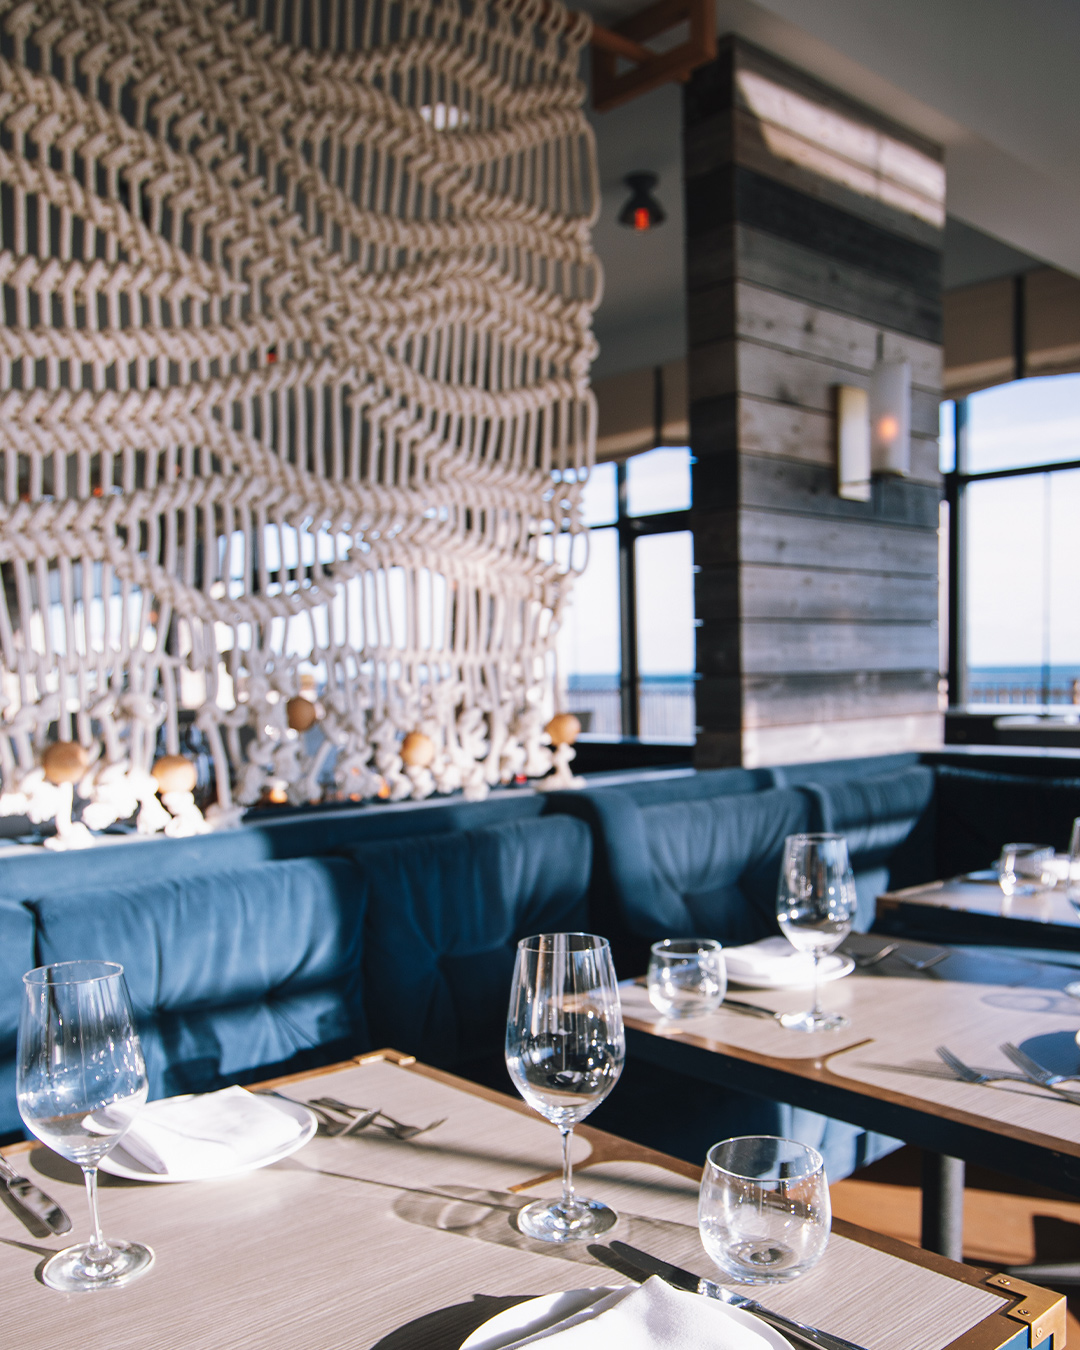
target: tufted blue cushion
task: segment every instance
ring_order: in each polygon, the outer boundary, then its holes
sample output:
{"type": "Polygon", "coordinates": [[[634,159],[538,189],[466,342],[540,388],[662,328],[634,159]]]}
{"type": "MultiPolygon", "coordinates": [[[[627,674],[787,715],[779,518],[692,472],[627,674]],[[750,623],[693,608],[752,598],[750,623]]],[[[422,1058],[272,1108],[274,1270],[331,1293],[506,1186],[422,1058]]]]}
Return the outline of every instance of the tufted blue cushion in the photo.
{"type": "MultiPolygon", "coordinates": [[[[785,836],[809,829],[812,820],[806,795],[795,789],[773,789],[742,796],[732,796],[641,808],[641,824],[655,879],[656,894],[667,922],[654,926],[655,936],[701,935],[716,937],[730,946],[750,942],[776,931],[775,898],[785,836]]],[[[639,913],[637,927],[648,917],[639,913]]]]}
{"type": "Polygon", "coordinates": [[[931,767],[914,764],[886,773],[804,784],[805,789],[815,795],[819,804],[822,828],[846,835],[858,892],[858,915],[855,927],[864,932],[874,921],[877,895],[888,889],[934,879],[934,819],[935,772],[931,767]]]}
{"type": "Polygon", "coordinates": [[[375,1044],[395,1046],[440,1066],[454,1065],[502,1050],[516,943],[522,937],[539,931],[576,931],[586,925],[585,896],[591,861],[590,833],[580,822],[562,816],[390,843],[354,845],[347,851],[367,887],[368,905],[365,935],[364,965],[369,1023],[375,1044]]]}
{"type": "Polygon", "coordinates": [[[22,975],[35,965],[33,916],[28,909],[17,903],[0,901],[0,1139],[21,1131],[21,1121],[15,1103],[15,1053],[18,1023],[22,996],[22,975]]]}
{"type": "Polygon", "coordinates": [[[110,959],[123,963],[146,1050],[152,1097],[262,1077],[271,1066],[302,1067],[370,1047],[361,1001],[361,956],[364,892],[352,868],[341,859],[302,859],[258,864],[245,869],[94,890],[70,890],[32,903],[38,918],[38,959],[40,963],[82,958],[110,959]]]}

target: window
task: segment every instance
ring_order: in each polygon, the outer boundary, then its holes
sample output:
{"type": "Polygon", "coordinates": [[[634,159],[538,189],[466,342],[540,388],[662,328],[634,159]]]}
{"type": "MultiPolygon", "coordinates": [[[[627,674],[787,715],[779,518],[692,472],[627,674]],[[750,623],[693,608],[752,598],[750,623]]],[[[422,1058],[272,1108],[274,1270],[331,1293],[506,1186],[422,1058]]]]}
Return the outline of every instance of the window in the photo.
{"type": "Polygon", "coordinates": [[[581,719],[584,732],[606,737],[635,736],[661,740],[692,740],[695,733],[695,646],[692,537],[689,528],[691,457],[689,449],[663,447],[632,457],[623,464],[604,463],[595,467],[585,491],[585,520],[591,527],[588,565],[577,582],[558,637],[560,668],[567,687],[568,707],[581,719]]]}
{"type": "Polygon", "coordinates": [[[1080,701],[1080,606],[1076,598],[1080,561],[1080,374],[1022,380],[979,392],[953,405],[943,405],[942,465],[959,527],[952,554],[964,581],[952,589],[956,620],[952,630],[950,660],[952,702],[972,704],[1070,704],[1080,701]]]}

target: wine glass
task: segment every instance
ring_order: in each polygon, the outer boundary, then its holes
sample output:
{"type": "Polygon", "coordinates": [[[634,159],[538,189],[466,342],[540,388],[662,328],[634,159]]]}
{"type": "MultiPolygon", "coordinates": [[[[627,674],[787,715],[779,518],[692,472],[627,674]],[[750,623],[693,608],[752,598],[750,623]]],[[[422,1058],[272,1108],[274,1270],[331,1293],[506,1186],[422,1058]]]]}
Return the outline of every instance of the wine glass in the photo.
{"type": "Polygon", "coordinates": [[[699,1232],[708,1255],[723,1273],[745,1283],[783,1282],[803,1274],[822,1258],[831,1232],[831,1200],[821,1154],[806,1144],[770,1136],[749,1136],[725,1140],[709,1149],[699,1194],[699,1232]]]}
{"type": "Polygon", "coordinates": [[[553,1201],[539,1200],[518,1211],[517,1226],[525,1235],[551,1242],[590,1239],[612,1227],[618,1216],[604,1204],[575,1195],[572,1180],[571,1145],[573,1128],[609,1094],[621,1072],[626,1053],[620,1000],[609,944],[605,938],[583,933],[552,933],[525,938],[518,943],[506,1036],[506,1063],[512,1080],[525,1101],[559,1129],[562,1140],[563,1179],[561,1199],[553,1201]]]}
{"type": "Polygon", "coordinates": [[[42,1278],[48,1286],[66,1292],[93,1290],[123,1285],[149,1268],[155,1258],[152,1250],[139,1244],[104,1240],[99,1222],[97,1200],[97,1166],[124,1134],[149,1093],[146,1071],[121,964],[86,960],[59,963],[32,969],[25,976],[18,1037],[16,1090],[20,1113],[29,1130],[54,1151],[82,1167],[94,1230],[89,1242],[61,1250],[43,1267],[42,1278]]]}
{"type": "Polygon", "coordinates": [[[777,896],[777,916],[781,930],[796,950],[812,953],[814,965],[814,1004],[810,1011],[783,1014],[779,1020],[788,1029],[811,1032],[837,1029],[847,1025],[847,1019],[836,1013],[825,1013],[820,1006],[820,957],[835,949],[849,932],[856,912],[856,891],[845,837],[837,834],[814,833],[793,835],[786,838],[777,896]]]}

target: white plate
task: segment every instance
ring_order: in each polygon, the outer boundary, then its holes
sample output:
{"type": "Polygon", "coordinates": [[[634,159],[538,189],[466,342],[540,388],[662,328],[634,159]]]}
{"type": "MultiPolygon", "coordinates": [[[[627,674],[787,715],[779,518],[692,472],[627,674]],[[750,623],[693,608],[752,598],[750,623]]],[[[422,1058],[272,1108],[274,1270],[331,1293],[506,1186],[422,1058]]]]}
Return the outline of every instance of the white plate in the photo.
{"type": "MultiPolygon", "coordinates": [[[[739,977],[728,970],[728,983],[745,988],[770,989],[805,988],[813,987],[813,977],[792,979],[790,975],[781,972],[771,978],[765,975],[739,977]]],[[[855,969],[855,961],[846,954],[833,953],[823,958],[820,963],[820,979],[823,983],[837,980],[845,977],[855,969]]]]}
{"type": "MultiPolygon", "coordinates": [[[[482,1325],[462,1345],[459,1350],[500,1350],[529,1335],[536,1335],[575,1313],[582,1311],[609,1294],[616,1292],[617,1287],[608,1286],[552,1294],[527,1301],[503,1312],[482,1325]]],[[[737,1323],[757,1332],[772,1350],[792,1350],[791,1344],[769,1325],[741,1309],[718,1304],[716,1309],[737,1323]]],[[[629,1295],[635,1286],[623,1287],[624,1296],[629,1295]]]]}
{"type": "MultiPolygon", "coordinates": [[[[126,1152],[120,1143],[99,1164],[100,1170],[121,1178],[146,1182],[171,1183],[225,1178],[243,1174],[266,1166],[290,1156],[310,1141],[317,1131],[317,1120],[304,1105],[280,1098],[269,1099],[264,1097],[264,1101],[296,1119],[302,1127],[300,1135],[286,1146],[227,1172],[175,1174],[154,1172],[126,1152]]],[[[172,1102],[188,1100],[194,1093],[167,1099],[172,1102]]],[[[149,1103],[143,1110],[152,1110],[155,1103],[149,1103]]]]}

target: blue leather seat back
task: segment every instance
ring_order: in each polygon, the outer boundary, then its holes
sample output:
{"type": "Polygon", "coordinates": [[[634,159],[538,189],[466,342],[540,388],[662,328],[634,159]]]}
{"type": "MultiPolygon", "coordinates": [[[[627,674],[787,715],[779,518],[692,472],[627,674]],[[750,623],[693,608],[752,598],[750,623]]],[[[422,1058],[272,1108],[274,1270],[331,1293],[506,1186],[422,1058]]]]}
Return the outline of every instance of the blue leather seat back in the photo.
{"type": "Polygon", "coordinates": [[[641,808],[641,821],[655,879],[655,898],[659,902],[652,916],[643,912],[635,897],[626,896],[623,901],[635,911],[635,928],[651,921],[654,936],[712,936],[731,946],[751,942],[776,932],[775,899],[785,837],[809,829],[814,822],[808,797],[797,789],[771,789],[755,793],[641,808]]]}
{"type": "Polygon", "coordinates": [[[1080,779],[1039,777],[982,772],[939,764],[937,768],[937,876],[948,877],[994,865],[1004,843],[1021,841],[1053,844],[1059,852],[1067,852],[1072,822],[1080,813],[1080,779]]]}
{"type": "Polygon", "coordinates": [[[625,794],[640,806],[659,805],[664,803],[743,794],[773,787],[773,772],[769,769],[726,768],[713,770],[704,770],[650,780],[632,781],[614,786],[614,790],[625,794]]]}
{"type": "Polygon", "coordinates": [[[351,866],[342,859],[302,859],[263,863],[239,870],[83,891],[73,889],[32,902],[38,921],[38,963],[90,958],[119,961],[124,967],[147,1057],[153,1097],[267,1077],[269,1070],[307,1067],[370,1048],[362,998],[362,950],[365,891],[351,866]]]}
{"type": "Polygon", "coordinates": [[[867,930],[874,921],[877,895],[888,889],[933,879],[935,774],[932,768],[916,764],[886,773],[803,785],[819,801],[821,828],[846,835],[858,892],[859,912],[855,927],[861,931],[867,930]]]}
{"type": "Polygon", "coordinates": [[[846,782],[853,779],[891,775],[919,765],[922,761],[921,755],[912,751],[888,755],[867,756],[849,759],[809,762],[774,767],[770,771],[777,786],[798,786],[806,783],[827,784],[846,782]]]}
{"type": "Polygon", "coordinates": [[[351,846],[347,851],[367,887],[368,903],[364,958],[367,1007],[374,1044],[394,1046],[439,1066],[453,1066],[502,1050],[516,945],[522,937],[542,931],[579,931],[586,925],[585,897],[591,862],[589,830],[579,821],[556,816],[443,835],[416,837],[401,842],[351,846]]]}
{"type": "Polygon", "coordinates": [[[0,1138],[20,1130],[22,1126],[15,1101],[15,1059],[17,1031],[22,999],[22,975],[36,965],[34,943],[34,917],[22,904],[0,901],[0,1138]]]}
{"type": "Polygon", "coordinates": [[[329,855],[351,842],[447,832],[539,816],[545,801],[541,794],[517,792],[497,795],[481,803],[442,799],[361,807],[341,807],[281,817],[262,812],[237,829],[187,838],[126,839],[91,851],[55,852],[44,850],[7,857],[0,853],[0,896],[18,901],[71,888],[121,886],[150,876],[186,878],[198,874],[241,868],[264,861],[329,855]]]}

